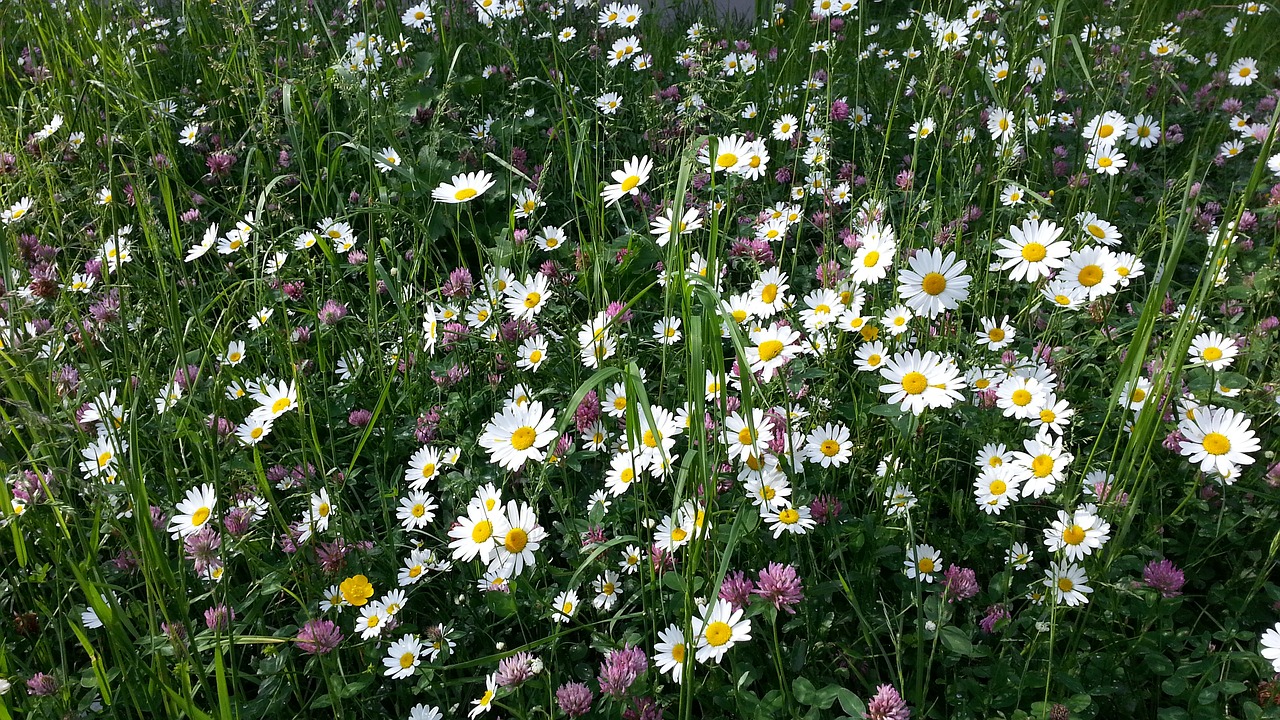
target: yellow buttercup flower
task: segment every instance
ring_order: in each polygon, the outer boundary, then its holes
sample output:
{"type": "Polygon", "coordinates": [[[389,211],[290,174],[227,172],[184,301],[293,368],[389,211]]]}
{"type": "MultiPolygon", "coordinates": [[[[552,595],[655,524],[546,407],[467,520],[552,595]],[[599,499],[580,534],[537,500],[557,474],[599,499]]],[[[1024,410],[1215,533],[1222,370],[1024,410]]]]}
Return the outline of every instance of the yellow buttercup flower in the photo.
{"type": "Polygon", "coordinates": [[[365,606],[375,591],[365,575],[361,574],[345,579],[340,585],[340,590],[344,599],[353,606],[365,606]]]}

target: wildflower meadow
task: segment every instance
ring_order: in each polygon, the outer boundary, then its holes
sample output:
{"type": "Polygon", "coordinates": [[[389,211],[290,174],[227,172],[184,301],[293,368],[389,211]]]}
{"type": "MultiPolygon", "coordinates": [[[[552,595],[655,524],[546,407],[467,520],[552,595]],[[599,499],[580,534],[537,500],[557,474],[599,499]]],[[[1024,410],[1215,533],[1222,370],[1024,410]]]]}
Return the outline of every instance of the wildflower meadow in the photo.
{"type": "Polygon", "coordinates": [[[693,2],[637,5],[601,0],[143,0],[87,3],[9,0],[0,9],[0,720],[12,718],[783,719],[1280,719],[1280,11],[1264,2],[837,0],[758,1],[747,17],[693,2]]]}

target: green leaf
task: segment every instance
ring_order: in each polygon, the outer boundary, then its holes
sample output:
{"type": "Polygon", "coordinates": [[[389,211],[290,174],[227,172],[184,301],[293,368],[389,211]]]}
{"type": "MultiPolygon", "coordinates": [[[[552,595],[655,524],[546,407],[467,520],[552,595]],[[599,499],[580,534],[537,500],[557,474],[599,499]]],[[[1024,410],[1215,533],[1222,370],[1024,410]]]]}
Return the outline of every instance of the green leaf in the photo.
{"type": "Polygon", "coordinates": [[[797,702],[806,705],[814,705],[818,704],[817,691],[816,687],[807,678],[799,677],[793,681],[793,693],[797,702]]]}
{"type": "Polygon", "coordinates": [[[664,587],[678,594],[684,594],[685,590],[685,585],[684,580],[680,573],[676,572],[665,572],[662,577],[662,583],[664,587]]]}
{"type": "Polygon", "coordinates": [[[949,625],[942,628],[939,637],[944,647],[955,654],[965,657],[969,657],[975,654],[973,645],[967,634],[957,626],[949,625]]]}
{"type": "Polygon", "coordinates": [[[1174,671],[1173,663],[1163,655],[1158,653],[1151,653],[1146,656],[1146,663],[1149,669],[1155,674],[1165,676],[1171,675],[1174,671]]]}
{"type": "Polygon", "coordinates": [[[1177,674],[1161,682],[1161,688],[1166,694],[1177,697],[1187,690],[1187,684],[1185,679],[1177,674]]]}
{"type": "Polygon", "coordinates": [[[1225,696],[1232,696],[1246,691],[1247,687],[1243,682],[1232,680],[1227,680],[1217,684],[1218,691],[1225,696]]]}

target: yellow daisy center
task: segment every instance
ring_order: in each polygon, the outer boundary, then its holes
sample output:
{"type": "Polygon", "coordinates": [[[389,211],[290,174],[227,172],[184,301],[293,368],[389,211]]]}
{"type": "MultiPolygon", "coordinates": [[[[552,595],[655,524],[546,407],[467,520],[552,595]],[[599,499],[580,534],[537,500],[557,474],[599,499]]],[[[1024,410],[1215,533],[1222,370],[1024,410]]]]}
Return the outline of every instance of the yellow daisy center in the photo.
{"type": "Polygon", "coordinates": [[[1084,266],[1078,273],[1078,281],[1081,286],[1086,287],[1092,287],[1101,282],[1103,275],[1102,269],[1098,265],[1093,264],[1084,266]]]}
{"type": "Polygon", "coordinates": [[[492,535],[493,526],[491,522],[487,520],[483,520],[475,524],[471,533],[472,541],[478,544],[489,540],[492,535]]]}
{"type": "Polygon", "coordinates": [[[921,287],[924,292],[932,296],[936,296],[945,291],[947,284],[946,278],[942,274],[935,272],[931,272],[924,276],[921,287]]]}
{"type": "Polygon", "coordinates": [[[781,353],[784,346],[782,342],[777,340],[767,340],[759,345],[759,355],[762,361],[768,362],[776,357],[781,353]]]}
{"type": "Polygon", "coordinates": [[[470,199],[478,194],[474,188],[461,188],[455,191],[454,196],[455,200],[460,201],[465,201],[470,199]]]}
{"type": "Polygon", "coordinates": [[[1034,475],[1038,478],[1043,478],[1051,474],[1054,468],[1054,460],[1050,455],[1042,454],[1035,457],[1030,465],[1034,475]]]}
{"type": "Polygon", "coordinates": [[[532,427],[524,426],[519,428],[512,434],[511,441],[511,445],[517,450],[523,451],[532,446],[536,438],[536,432],[532,427]]]}
{"type": "Polygon", "coordinates": [[[1036,242],[1029,242],[1022,249],[1021,254],[1024,259],[1029,262],[1038,262],[1044,259],[1047,253],[1045,246],[1036,242]]]}
{"type": "Polygon", "coordinates": [[[1212,432],[1205,435],[1202,444],[1206,452],[1212,455],[1219,456],[1223,455],[1230,451],[1231,447],[1231,442],[1224,434],[1216,432],[1212,432]]]}
{"type": "Polygon", "coordinates": [[[732,635],[732,630],[729,625],[721,621],[717,621],[710,624],[707,628],[705,632],[707,643],[713,647],[718,647],[722,646],[728,642],[732,635]]]}
{"type": "Polygon", "coordinates": [[[1086,534],[1084,529],[1078,525],[1074,524],[1062,530],[1062,538],[1065,543],[1073,546],[1081,544],[1084,540],[1086,534]]]}
{"type": "Polygon", "coordinates": [[[506,534],[504,541],[504,546],[507,551],[513,554],[522,552],[528,544],[528,536],[525,530],[518,528],[514,528],[506,534]]]}
{"type": "Polygon", "coordinates": [[[200,527],[207,521],[212,511],[207,507],[201,507],[194,512],[191,517],[191,523],[193,527],[200,527]]]}
{"type": "Polygon", "coordinates": [[[904,375],[901,381],[902,388],[909,394],[916,395],[923,393],[928,384],[926,376],[919,372],[913,371],[904,375]]]}

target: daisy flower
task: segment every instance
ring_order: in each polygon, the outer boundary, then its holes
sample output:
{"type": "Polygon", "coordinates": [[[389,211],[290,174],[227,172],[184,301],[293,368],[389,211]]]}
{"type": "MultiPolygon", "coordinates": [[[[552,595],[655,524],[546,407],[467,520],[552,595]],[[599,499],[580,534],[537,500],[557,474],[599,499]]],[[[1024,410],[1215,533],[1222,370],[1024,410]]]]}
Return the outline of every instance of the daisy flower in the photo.
{"type": "Polygon", "coordinates": [[[625,195],[639,195],[639,188],[648,180],[653,168],[653,161],[647,155],[642,157],[633,156],[629,161],[625,162],[622,170],[613,171],[612,176],[615,182],[606,186],[600,195],[608,205],[615,203],[625,195]]]}
{"type": "Polygon", "coordinates": [[[407,26],[416,29],[422,29],[432,22],[432,13],[429,3],[420,3],[409,8],[404,12],[401,18],[402,23],[407,26]]]}
{"type": "Polygon", "coordinates": [[[910,579],[917,579],[930,583],[934,582],[935,576],[942,568],[942,558],[941,553],[928,544],[921,544],[908,549],[904,563],[906,575],[910,579]]]}
{"type": "Polygon", "coordinates": [[[0,214],[0,220],[6,225],[11,225],[18,222],[30,214],[33,204],[33,200],[29,197],[23,197],[1,213],[0,214]]]}
{"type": "Polygon", "coordinates": [[[449,182],[442,182],[432,193],[432,197],[435,201],[451,204],[467,202],[481,195],[493,186],[495,182],[491,174],[483,171],[454,175],[449,182]]]}
{"type": "Polygon", "coordinates": [[[1077,561],[1091,554],[1093,550],[1100,548],[1109,538],[1110,524],[1085,509],[1078,509],[1070,514],[1063,511],[1058,511],[1057,519],[1044,532],[1044,542],[1050,552],[1063,551],[1068,560],[1077,561]]]}
{"type": "Polygon", "coordinates": [[[1263,658],[1270,661],[1274,672],[1280,673],[1280,622],[1277,622],[1275,626],[1269,629],[1260,636],[1260,643],[1262,648],[1260,652],[1263,658]]]}
{"type": "Polygon", "coordinates": [[[122,437],[118,442],[122,446],[117,452],[116,443],[104,433],[98,435],[96,439],[81,451],[81,456],[86,459],[79,464],[80,470],[88,477],[104,477],[110,479],[114,479],[118,462],[118,455],[129,447],[127,443],[122,437]]]}
{"type": "Polygon", "coordinates": [[[493,555],[497,544],[497,537],[505,535],[507,522],[501,510],[495,511],[474,502],[467,507],[467,516],[459,516],[449,531],[449,535],[452,539],[449,546],[452,550],[452,556],[455,560],[466,562],[478,557],[487,564],[493,555]]]}
{"type": "Polygon", "coordinates": [[[783,114],[772,126],[772,137],[776,140],[789,142],[798,128],[798,120],[795,115],[789,114],[783,114]]]}
{"type": "Polygon", "coordinates": [[[403,679],[412,675],[421,662],[422,644],[415,635],[407,634],[391,644],[388,649],[388,655],[382,660],[386,669],[383,675],[396,679],[403,679]]]}
{"type": "Polygon", "coordinates": [[[1019,483],[1008,466],[995,467],[987,466],[982,469],[974,483],[975,499],[978,507],[988,514],[999,514],[1012,502],[1016,501],[1019,496],[1019,483]]]}
{"type": "Polygon", "coordinates": [[[555,439],[558,434],[551,428],[555,423],[554,411],[544,411],[541,401],[533,401],[524,407],[508,407],[490,420],[479,440],[479,444],[489,451],[490,461],[512,471],[518,471],[529,458],[540,462],[545,457],[541,449],[555,439]]]}
{"type": "Polygon", "coordinates": [[[681,319],[677,317],[665,317],[654,323],[653,330],[653,339],[663,345],[673,345],[679,342],[681,338],[680,328],[681,324],[681,319]]]}
{"type": "Polygon", "coordinates": [[[596,594],[592,601],[593,607],[607,612],[612,610],[620,598],[619,583],[619,575],[611,570],[606,570],[593,581],[592,587],[596,594]]]}
{"type": "Polygon", "coordinates": [[[523,341],[517,352],[518,357],[517,367],[537,372],[546,359],[548,346],[547,339],[540,334],[523,341]]]}
{"type": "Polygon", "coordinates": [[[931,318],[949,309],[954,309],[967,298],[971,276],[962,274],[967,266],[965,260],[958,260],[954,252],[949,252],[944,256],[938,248],[925,252],[919,252],[908,261],[909,268],[902,269],[898,275],[898,292],[903,301],[917,313],[931,318]]]}
{"type": "Polygon", "coordinates": [[[619,567],[621,571],[627,574],[634,574],[638,572],[640,568],[641,558],[641,551],[637,546],[629,545],[622,554],[622,559],[619,563],[619,567]]]}
{"type": "Polygon", "coordinates": [[[1023,221],[1021,227],[1010,227],[1009,232],[1012,239],[999,239],[1000,247],[995,253],[1004,260],[1001,269],[1009,271],[1010,278],[1015,281],[1024,280],[1034,283],[1042,277],[1048,277],[1053,269],[1061,268],[1066,257],[1071,253],[1070,243],[1059,240],[1063,229],[1051,221],[1040,221],[1028,219],[1023,221]]]}
{"type": "Polygon", "coordinates": [[[418,449],[411,458],[404,475],[405,481],[409,483],[411,488],[415,490],[422,489],[432,480],[437,477],[438,472],[444,464],[440,453],[429,445],[418,449]]]}
{"type": "Polygon", "coordinates": [[[1072,252],[1065,262],[1056,280],[1061,280],[1074,285],[1082,289],[1088,300],[1092,301],[1114,293],[1121,278],[1116,271],[1116,262],[1114,254],[1108,248],[1093,246],[1072,252]]]}
{"type": "Polygon", "coordinates": [[[785,326],[775,323],[751,336],[756,345],[745,348],[745,355],[751,371],[762,373],[763,382],[769,382],[780,367],[800,352],[800,346],[795,343],[801,338],[799,333],[785,326]]]}
{"type": "Polygon", "coordinates": [[[298,406],[296,385],[292,382],[281,382],[264,384],[252,397],[259,405],[259,409],[274,419],[298,406]]]}
{"type": "Polygon", "coordinates": [[[665,247],[673,237],[672,230],[675,229],[677,235],[686,235],[702,227],[702,221],[698,208],[688,208],[683,212],[679,223],[673,223],[674,208],[668,208],[651,222],[651,234],[657,236],[656,243],[659,247],[665,247]]]}
{"type": "Polygon", "coordinates": [[[767,509],[776,509],[790,505],[790,497],[792,490],[784,473],[777,469],[777,465],[765,465],[757,476],[749,478],[745,484],[744,490],[756,506],[767,509]]]}
{"type": "Polygon", "coordinates": [[[760,457],[767,446],[767,439],[773,435],[773,420],[767,417],[762,409],[754,407],[749,415],[744,415],[735,410],[725,421],[725,429],[721,438],[729,448],[729,456],[745,461],[752,457],[760,457]]]}
{"type": "Polygon", "coordinates": [[[806,454],[808,461],[818,464],[824,467],[841,466],[848,462],[851,456],[853,446],[850,440],[850,432],[846,426],[829,423],[824,426],[817,428],[808,435],[806,446],[806,454]]]}
{"type": "Polygon", "coordinates": [[[1022,489],[1023,495],[1037,498],[1054,490],[1064,477],[1066,468],[1074,459],[1073,455],[1064,451],[1061,438],[1053,439],[1044,435],[1024,441],[1024,451],[1014,451],[1011,461],[1015,476],[1023,483],[1022,489]]]}
{"type": "Polygon", "coordinates": [[[429,493],[419,490],[415,490],[401,500],[397,512],[397,518],[406,531],[424,529],[434,520],[437,507],[435,500],[429,493]]]}
{"type": "Polygon", "coordinates": [[[1077,219],[1083,230],[1087,240],[1111,247],[1118,245],[1122,237],[1116,226],[1098,217],[1094,212],[1083,212],[1078,215],[1077,219]]]}
{"type": "Polygon", "coordinates": [[[908,138],[912,140],[923,140],[930,136],[934,131],[936,126],[935,121],[931,118],[924,118],[923,120],[915,122],[910,126],[908,138]]]}
{"type": "Polygon", "coordinates": [[[950,360],[931,351],[922,354],[917,349],[908,354],[896,354],[885,361],[885,366],[880,369],[880,374],[888,383],[880,386],[879,390],[890,395],[889,404],[901,404],[902,411],[919,415],[927,408],[949,408],[961,399],[959,390],[964,386],[957,369],[950,360]]]}
{"type": "Polygon", "coordinates": [[[1074,283],[1064,279],[1056,278],[1045,285],[1040,292],[1042,296],[1057,308],[1071,310],[1080,308],[1088,297],[1088,293],[1086,289],[1074,283]]]}
{"type": "Polygon", "coordinates": [[[1098,174],[1117,175],[1121,169],[1127,166],[1128,162],[1124,154],[1115,150],[1113,146],[1100,146],[1091,150],[1086,157],[1086,164],[1090,169],[1095,170],[1098,174]]]}
{"type": "Polygon", "coordinates": [[[469,712],[469,718],[474,718],[491,709],[497,692],[497,677],[496,673],[492,673],[486,677],[485,686],[485,690],[481,697],[471,702],[473,706],[469,712]]]}
{"type": "Polygon", "coordinates": [[[622,105],[622,96],[616,92],[609,92],[601,95],[595,99],[595,105],[604,115],[615,115],[622,105]]]}
{"type": "Polygon", "coordinates": [[[916,316],[911,309],[905,305],[898,304],[888,309],[882,317],[881,320],[890,336],[897,336],[907,332],[910,328],[909,322],[916,316]]]}
{"type": "Polygon", "coordinates": [[[213,485],[208,483],[188,490],[184,499],[176,505],[174,517],[170,521],[168,529],[173,539],[190,536],[204,528],[212,516],[213,511],[217,505],[217,499],[213,485]]]}
{"type": "Polygon", "coordinates": [[[999,351],[1011,343],[1016,334],[1014,328],[1009,323],[1009,318],[1006,314],[999,322],[993,317],[985,317],[981,319],[980,329],[977,334],[977,341],[979,345],[985,346],[994,351],[999,351]]]}
{"type": "Polygon", "coordinates": [[[501,536],[495,535],[496,551],[489,569],[499,569],[510,578],[518,576],[527,568],[533,568],[536,563],[534,552],[539,549],[542,541],[547,538],[547,533],[539,524],[530,504],[510,500],[507,505],[505,515],[507,521],[501,536]]]}
{"type": "Polygon", "coordinates": [[[568,623],[571,618],[575,615],[578,609],[579,599],[576,590],[566,590],[557,594],[552,603],[553,610],[552,617],[553,621],[560,623],[568,623]]]}
{"type": "Polygon", "coordinates": [[[880,370],[887,356],[887,350],[884,344],[878,341],[864,343],[859,346],[855,354],[855,364],[858,370],[864,372],[880,370]]]}
{"type": "Polygon", "coordinates": [[[1045,572],[1046,577],[1042,584],[1051,591],[1056,603],[1071,606],[1087,604],[1088,600],[1087,594],[1092,592],[1092,588],[1087,584],[1089,579],[1081,566],[1066,560],[1055,561],[1045,572]]]}
{"type": "Polygon", "coordinates": [[[852,261],[852,282],[859,284],[876,284],[886,276],[896,251],[896,234],[892,227],[873,222],[863,232],[861,236],[862,245],[858,248],[852,261]]]}
{"type": "Polygon", "coordinates": [[[743,618],[744,609],[735,610],[729,602],[718,598],[710,609],[702,608],[701,615],[694,624],[694,631],[697,638],[696,658],[698,662],[719,662],[727,651],[735,644],[751,639],[751,621],[743,618]]]}
{"type": "Polygon", "coordinates": [[[1038,412],[1040,406],[1044,401],[1047,391],[1038,380],[1029,377],[1019,376],[1013,376],[1002,382],[996,391],[997,405],[1002,410],[1005,417],[1011,417],[1024,420],[1033,418],[1038,412]]]}
{"type": "Polygon", "coordinates": [[[1185,439],[1181,442],[1180,451],[1192,465],[1198,465],[1202,472],[1216,472],[1222,476],[1234,475],[1239,465],[1251,465],[1256,459],[1249,454],[1260,450],[1260,445],[1255,434],[1250,428],[1250,419],[1243,414],[1228,408],[1209,406],[1195,410],[1193,418],[1183,418],[1179,423],[1178,430],[1185,439]]]}
{"type": "Polygon", "coordinates": [[[743,168],[751,151],[749,142],[739,135],[720,136],[715,144],[716,149],[714,159],[711,156],[709,147],[702,150],[702,159],[710,172],[727,171],[731,173],[739,173],[743,168]]]}
{"type": "Polygon", "coordinates": [[[775,267],[764,271],[753,285],[751,291],[751,296],[754,301],[754,314],[762,318],[768,318],[788,307],[791,299],[787,274],[775,267]]]}
{"type": "Polygon", "coordinates": [[[1091,119],[1083,131],[1084,138],[1089,141],[1092,148],[1108,148],[1114,145],[1116,141],[1123,137],[1128,127],[1128,120],[1122,115],[1113,111],[1108,111],[1091,119]]]}
{"type": "Polygon", "coordinates": [[[887,512],[890,516],[895,516],[905,514],[917,505],[917,499],[910,487],[903,484],[896,484],[886,491],[884,504],[887,512]]]}
{"type": "Polygon", "coordinates": [[[1161,130],[1156,118],[1143,114],[1136,115],[1126,130],[1126,138],[1132,145],[1136,145],[1144,149],[1154,146],[1159,140],[1161,136],[1161,130]]]}
{"type": "Polygon", "coordinates": [[[392,147],[385,147],[378,155],[376,159],[376,164],[380,172],[385,173],[396,167],[400,167],[401,159],[397,152],[392,147]]]}
{"type": "Polygon", "coordinates": [[[1251,57],[1244,57],[1234,62],[1230,67],[1228,71],[1228,79],[1231,85],[1236,86],[1249,86],[1254,82],[1258,75],[1258,70],[1256,61],[1251,57]]]}
{"type": "Polygon", "coordinates": [[[655,644],[652,658],[660,673],[668,673],[674,682],[681,683],[686,656],[686,644],[683,632],[679,625],[673,623],[659,633],[659,641],[655,644]]]}
{"type": "Polygon", "coordinates": [[[1030,562],[1034,560],[1034,554],[1025,543],[1018,542],[1013,544],[1006,554],[1005,561],[1016,570],[1025,570],[1030,562]]]}
{"type": "Polygon", "coordinates": [[[1061,435],[1074,415],[1074,411],[1065,399],[1060,399],[1051,391],[1046,393],[1044,399],[1038,406],[1035,416],[1031,418],[1033,427],[1042,427],[1061,435]]]}
{"type": "Polygon", "coordinates": [[[675,518],[668,514],[659,525],[654,537],[654,544],[666,552],[673,552],[688,543],[692,537],[692,523],[689,519],[682,516],[675,518]]]}
{"type": "Polygon", "coordinates": [[[1231,365],[1239,350],[1237,345],[1222,334],[1215,331],[1198,334],[1192,341],[1189,352],[1191,365],[1207,366],[1216,371],[1226,370],[1231,365]]]}
{"type": "Polygon", "coordinates": [[[811,517],[811,512],[808,506],[795,507],[787,504],[776,508],[762,507],[760,513],[762,520],[769,524],[775,539],[779,538],[784,532],[801,535],[805,534],[817,524],[811,517]]]}
{"type": "Polygon", "coordinates": [[[539,274],[527,275],[523,282],[511,281],[504,293],[504,305],[514,319],[533,319],[554,295],[549,288],[549,280],[546,275],[539,274]]]}
{"type": "Polygon", "coordinates": [[[248,416],[236,429],[236,436],[244,445],[255,445],[267,437],[273,429],[274,419],[270,414],[259,409],[248,416]]]}
{"type": "Polygon", "coordinates": [[[299,539],[300,542],[306,542],[313,534],[326,531],[333,514],[333,508],[326,488],[322,488],[319,492],[311,496],[310,505],[303,519],[303,532],[299,539]]]}
{"type": "Polygon", "coordinates": [[[245,343],[242,341],[231,341],[223,358],[227,364],[233,366],[237,365],[244,360],[245,354],[245,343]]]}

